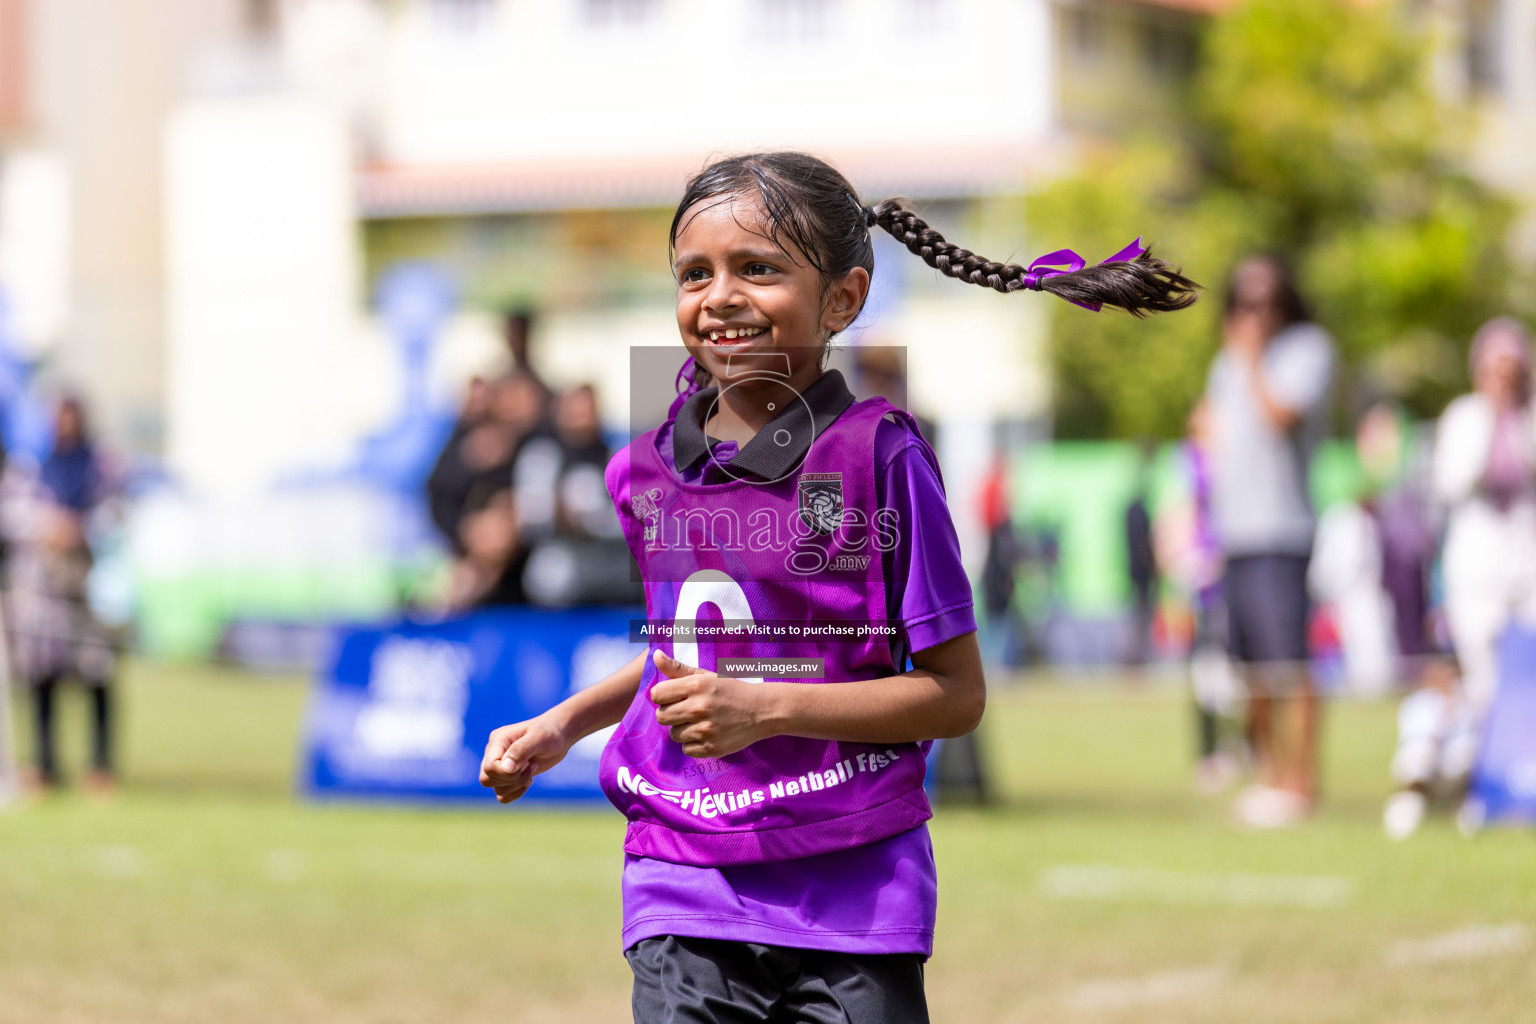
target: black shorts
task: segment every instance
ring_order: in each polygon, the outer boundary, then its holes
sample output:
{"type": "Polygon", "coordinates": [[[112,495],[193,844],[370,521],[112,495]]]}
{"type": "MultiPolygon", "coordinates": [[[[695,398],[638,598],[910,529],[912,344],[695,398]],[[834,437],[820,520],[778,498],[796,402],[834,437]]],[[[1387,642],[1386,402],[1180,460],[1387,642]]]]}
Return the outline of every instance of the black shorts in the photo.
{"type": "Polygon", "coordinates": [[[1307,589],[1308,557],[1304,555],[1267,554],[1232,557],[1227,560],[1223,583],[1223,598],[1227,609],[1231,658],[1237,662],[1247,664],[1278,662],[1305,663],[1308,656],[1308,625],[1310,605],[1307,589]]]}
{"type": "Polygon", "coordinates": [[[926,1024],[929,1020],[923,984],[923,958],[917,954],[851,954],[740,942],[668,936],[643,940],[625,952],[634,976],[632,1004],[635,1024],[887,1024],[926,1024]]]}

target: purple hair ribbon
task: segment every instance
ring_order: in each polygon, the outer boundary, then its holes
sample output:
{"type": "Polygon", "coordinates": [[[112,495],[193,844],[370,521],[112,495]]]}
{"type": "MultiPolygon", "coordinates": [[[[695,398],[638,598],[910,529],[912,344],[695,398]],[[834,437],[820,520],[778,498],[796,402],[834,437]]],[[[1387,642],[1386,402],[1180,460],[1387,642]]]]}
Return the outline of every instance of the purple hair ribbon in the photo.
{"type": "MultiPolygon", "coordinates": [[[[1039,290],[1044,279],[1084,269],[1087,265],[1086,260],[1073,250],[1063,249],[1046,254],[1030,264],[1023,279],[1025,288],[1039,290]]],[[[1134,260],[1146,251],[1139,235],[1134,241],[1101,263],[1134,260]]],[[[1081,307],[1096,312],[1101,311],[1102,303],[1068,300],[1081,307]]]]}

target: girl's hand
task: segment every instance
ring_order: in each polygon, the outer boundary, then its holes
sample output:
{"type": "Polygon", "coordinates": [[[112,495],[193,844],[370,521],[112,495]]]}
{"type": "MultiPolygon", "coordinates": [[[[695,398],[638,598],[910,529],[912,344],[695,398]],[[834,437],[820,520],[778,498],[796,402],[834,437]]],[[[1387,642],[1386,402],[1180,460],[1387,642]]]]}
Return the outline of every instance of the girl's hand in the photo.
{"type": "Polygon", "coordinates": [[[649,697],[657,705],[656,716],[658,723],[670,727],[671,738],[682,746],[684,753],[696,758],[715,758],[727,756],[773,734],[767,724],[766,689],[735,679],[727,678],[685,664],[657,650],[654,659],[658,670],[667,678],[652,687],[649,697]]]}
{"type": "Polygon", "coordinates": [[[493,789],[499,802],[505,804],[516,800],[526,792],[535,776],[549,769],[563,759],[573,742],[548,713],[530,720],[501,727],[491,732],[486,748],[480,775],[480,784],[493,789]]]}

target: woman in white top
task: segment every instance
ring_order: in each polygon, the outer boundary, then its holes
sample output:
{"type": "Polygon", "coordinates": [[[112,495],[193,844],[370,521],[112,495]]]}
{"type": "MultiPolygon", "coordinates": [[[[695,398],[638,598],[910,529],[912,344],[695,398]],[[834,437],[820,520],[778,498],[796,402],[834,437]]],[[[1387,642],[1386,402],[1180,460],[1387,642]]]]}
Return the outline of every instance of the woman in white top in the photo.
{"type": "Polygon", "coordinates": [[[1508,624],[1516,619],[1536,626],[1536,419],[1531,400],[1531,336],[1523,324],[1511,318],[1497,318],[1478,329],[1471,348],[1472,393],[1454,400],[1440,418],[1433,469],[1436,496],[1450,507],[1443,559],[1446,614],[1468,695],[1479,715],[1488,711],[1498,682],[1497,642],[1508,624]]]}

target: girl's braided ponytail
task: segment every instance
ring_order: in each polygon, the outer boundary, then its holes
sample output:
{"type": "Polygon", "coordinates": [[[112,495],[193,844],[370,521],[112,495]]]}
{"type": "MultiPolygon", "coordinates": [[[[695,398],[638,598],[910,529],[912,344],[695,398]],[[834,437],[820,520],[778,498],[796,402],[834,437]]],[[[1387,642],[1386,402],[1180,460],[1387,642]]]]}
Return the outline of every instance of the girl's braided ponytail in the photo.
{"type": "Polygon", "coordinates": [[[1100,304],[1119,307],[1138,317],[1186,308],[1196,300],[1198,285],[1167,263],[1144,250],[1130,259],[1118,259],[1076,270],[1040,273],[1022,265],[990,261],[950,242],[897,200],[888,200],[864,209],[865,224],[881,227],[934,268],[949,277],[1006,293],[1030,288],[1047,292],[1094,309],[1100,304]]]}

